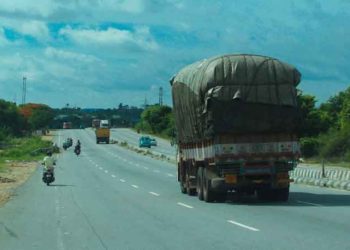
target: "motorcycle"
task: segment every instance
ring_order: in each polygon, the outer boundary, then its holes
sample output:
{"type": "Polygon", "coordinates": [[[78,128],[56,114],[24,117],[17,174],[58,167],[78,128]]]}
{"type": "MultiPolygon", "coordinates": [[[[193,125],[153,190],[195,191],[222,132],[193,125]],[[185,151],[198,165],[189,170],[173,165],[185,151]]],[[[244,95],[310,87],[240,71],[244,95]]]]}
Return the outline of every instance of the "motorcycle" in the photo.
{"type": "Polygon", "coordinates": [[[49,184],[55,181],[55,179],[53,171],[49,170],[46,170],[43,175],[42,179],[44,183],[46,183],[47,186],[51,185],[49,184]]]}
{"type": "Polygon", "coordinates": [[[81,151],[80,148],[81,147],[76,147],[74,151],[77,156],[79,155],[81,151]]]}

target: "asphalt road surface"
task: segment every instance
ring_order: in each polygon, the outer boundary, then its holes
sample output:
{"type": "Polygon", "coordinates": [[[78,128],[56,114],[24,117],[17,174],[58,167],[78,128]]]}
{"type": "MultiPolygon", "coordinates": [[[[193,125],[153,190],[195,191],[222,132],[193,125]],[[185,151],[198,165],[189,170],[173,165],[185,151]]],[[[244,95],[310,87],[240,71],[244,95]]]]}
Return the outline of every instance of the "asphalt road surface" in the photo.
{"type": "Polygon", "coordinates": [[[82,154],[77,157],[71,148],[59,155],[56,170],[56,182],[47,187],[41,180],[41,168],[37,170],[29,180],[17,190],[16,194],[7,204],[0,208],[0,249],[8,250],[35,249],[94,249],[261,249],[350,249],[350,192],[297,185],[292,185],[289,203],[261,203],[250,197],[240,202],[233,200],[222,203],[205,203],[194,197],[181,194],[177,183],[175,166],[168,163],[143,156],[115,145],[96,144],[94,136],[89,130],[67,130],[57,132],[56,141],[61,145],[65,137],[80,138],[82,145],[82,154]]]}

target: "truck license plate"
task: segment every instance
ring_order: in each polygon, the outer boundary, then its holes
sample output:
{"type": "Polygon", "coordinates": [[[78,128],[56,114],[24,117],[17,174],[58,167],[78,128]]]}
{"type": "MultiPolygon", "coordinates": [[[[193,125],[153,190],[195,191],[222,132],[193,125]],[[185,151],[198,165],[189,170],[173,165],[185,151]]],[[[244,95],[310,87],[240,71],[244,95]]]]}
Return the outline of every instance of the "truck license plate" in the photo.
{"type": "Polygon", "coordinates": [[[225,175],[225,182],[228,183],[236,183],[237,181],[237,176],[232,174],[227,174],[229,175],[225,175]]]}

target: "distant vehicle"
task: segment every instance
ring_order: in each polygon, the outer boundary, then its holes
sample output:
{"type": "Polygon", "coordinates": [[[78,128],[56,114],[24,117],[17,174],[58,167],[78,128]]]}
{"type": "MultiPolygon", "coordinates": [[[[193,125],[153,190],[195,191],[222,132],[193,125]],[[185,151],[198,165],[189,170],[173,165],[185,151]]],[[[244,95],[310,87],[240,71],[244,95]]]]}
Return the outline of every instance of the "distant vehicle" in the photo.
{"type": "Polygon", "coordinates": [[[104,142],[107,144],[109,144],[110,138],[110,134],[109,121],[107,120],[100,120],[99,128],[98,126],[95,131],[96,137],[96,143],[99,144],[100,142],[104,142]]]}
{"type": "Polygon", "coordinates": [[[93,119],[92,122],[92,128],[98,128],[100,125],[100,119],[93,119]]]}
{"type": "Polygon", "coordinates": [[[64,150],[65,150],[73,145],[73,139],[71,138],[67,138],[65,142],[64,141],[63,146],[64,150]]]}
{"type": "Polygon", "coordinates": [[[297,91],[296,87],[300,82],[301,74],[295,67],[271,57],[243,54],[238,55],[231,54],[212,58],[194,63],[182,69],[171,81],[175,123],[178,146],[178,179],[182,193],[193,195],[197,194],[198,198],[207,202],[217,200],[225,201],[227,192],[233,190],[238,194],[257,195],[259,200],[280,201],[287,201],[289,196],[290,179],[289,172],[295,168],[300,154],[299,140],[297,135],[300,113],[297,100],[297,91]]]}
{"type": "Polygon", "coordinates": [[[143,136],[139,138],[139,147],[146,147],[151,148],[151,141],[150,137],[146,136],[143,136]]]}
{"type": "Polygon", "coordinates": [[[72,123],[70,122],[63,122],[63,129],[71,129],[72,127],[72,123]]]}
{"type": "Polygon", "coordinates": [[[152,146],[157,146],[157,142],[155,138],[150,138],[151,147],[152,146]]]}

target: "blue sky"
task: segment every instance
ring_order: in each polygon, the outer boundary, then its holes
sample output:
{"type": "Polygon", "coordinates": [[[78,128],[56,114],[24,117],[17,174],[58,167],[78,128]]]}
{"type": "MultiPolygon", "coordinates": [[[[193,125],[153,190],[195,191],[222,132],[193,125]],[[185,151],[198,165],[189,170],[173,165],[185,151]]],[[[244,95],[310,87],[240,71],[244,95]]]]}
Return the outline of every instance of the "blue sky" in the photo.
{"type": "Polygon", "coordinates": [[[300,70],[303,76],[299,87],[306,93],[314,95],[321,102],[350,86],[350,30],[347,26],[350,22],[350,0],[285,0],[247,1],[231,0],[222,1],[198,0],[82,0],[71,1],[49,0],[2,0],[0,6],[0,98],[20,102],[22,78],[27,76],[27,102],[45,103],[53,107],[62,107],[68,102],[71,106],[88,107],[116,107],[120,102],[131,105],[140,106],[146,97],[150,104],[158,101],[158,88],[163,86],[165,103],[171,104],[171,95],[168,80],[180,69],[186,65],[195,61],[217,55],[229,53],[250,53],[275,57],[294,65],[300,70]]]}

